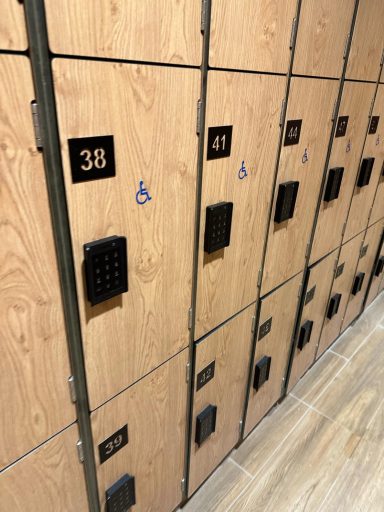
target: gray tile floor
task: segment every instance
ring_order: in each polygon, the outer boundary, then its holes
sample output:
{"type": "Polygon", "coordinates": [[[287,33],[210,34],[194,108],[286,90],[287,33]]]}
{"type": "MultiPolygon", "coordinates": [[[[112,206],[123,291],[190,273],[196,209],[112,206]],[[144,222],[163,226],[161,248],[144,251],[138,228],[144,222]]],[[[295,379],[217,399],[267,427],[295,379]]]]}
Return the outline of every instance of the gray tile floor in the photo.
{"type": "Polygon", "coordinates": [[[221,465],[185,506],[181,512],[291,512],[295,511],[324,512],[384,512],[384,292],[371,305],[353,326],[349,328],[295,387],[282,403],[271,411],[241,445],[221,465]]]}

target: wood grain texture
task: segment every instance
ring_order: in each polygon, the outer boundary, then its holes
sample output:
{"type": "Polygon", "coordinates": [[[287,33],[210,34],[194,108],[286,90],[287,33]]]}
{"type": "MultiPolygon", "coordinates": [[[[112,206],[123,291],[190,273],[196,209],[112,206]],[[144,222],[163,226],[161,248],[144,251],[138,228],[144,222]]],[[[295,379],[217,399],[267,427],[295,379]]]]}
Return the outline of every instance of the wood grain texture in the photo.
{"type": "Polygon", "coordinates": [[[197,149],[196,122],[196,103],[199,96],[200,71],[194,70],[111,63],[56,59],[53,66],[65,179],[75,263],[90,404],[93,409],[187,346],[189,338],[188,321],[191,293],[197,149]],[[127,236],[129,292],[91,308],[86,298],[83,280],[83,243],[117,234],[127,236]],[[110,134],[114,135],[116,178],[72,184],[67,139],[110,134]],[[142,206],[135,203],[141,179],[153,199],[142,206]]]}
{"type": "Polygon", "coordinates": [[[384,220],[383,220],[370,227],[366,232],[363,244],[364,246],[368,246],[366,255],[359,258],[356,271],[355,276],[363,272],[365,275],[361,290],[355,295],[350,294],[348,300],[346,309],[342,324],[341,331],[344,331],[359,314],[361,311],[368,286],[371,273],[372,272],[384,227],[384,220]]]}
{"type": "Polygon", "coordinates": [[[335,167],[344,167],[344,173],[338,198],[328,202],[322,201],[320,208],[310,259],[311,265],[340,245],[344,223],[346,219],[359,167],[360,159],[368,126],[368,119],[371,102],[375,91],[375,85],[366,83],[345,82],[339,113],[339,116],[350,116],[345,136],[334,138],[329,163],[328,170],[335,167]]]}
{"type": "Polygon", "coordinates": [[[232,0],[227,2],[213,1],[212,6],[211,31],[209,61],[211,67],[264,71],[286,73],[288,69],[290,57],[290,41],[292,25],[296,12],[296,0],[287,0],[283,2],[276,0],[232,0]]]}
{"type": "Polygon", "coordinates": [[[186,400],[187,396],[186,367],[188,359],[188,350],[184,350],[176,356],[91,414],[91,421],[96,459],[96,465],[102,511],[105,506],[105,491],[126,473],[135,477],[136,505],[132,507],[132,512],[168,512],[175,509],[181,500],[181,480],[183,476],[184,453],[186,429],[186,400]],[[128,444],[121,449],[105,462],[100,464],[97,446],[126,424],[128,425],[128,444]]]}
{"type": "Polygon", "coordinates": [[[293,67],[293,73],[314,76],[337,77],[341,76],[344,61],[343,57],[347,38],[351,25],[355,0],[341,0],[337,2],[333,0],[304,0],[301,4],[300,16],[298,28],[293,67]]]}
{"type": "Polygon", "coordinates": [[[1,334],[0,357],[0,443],[0,470],[75,420],[75,410],[69,395],[68,378],[71,374],[68,356],[60,289],[42,156],[36,149],[31,115],[30,104],[34,97],[30,64],[26,57],[6,55],[0,55],[0,64],[2,109],[0,119],[0,234],[2,242],[0,248],[0,316],[1,334]]]}
{"type": "Polygon", "coordinates": [[[28,44],[24,13],[24,7],[22,3],[14,0],[2,0],[0,7],[0,49],[5,50],[14,50],[23,51],[27,49],[28,44]]]}
{"type": "MultiPolygon", "coordinates": [[[[370,215],[368,224],[371,225],[375,223],[379,220],[384,217],[384,174],[382,173],[379,179],[377,188],[373,202],[371,214],[370,215]]],[[[384,166],[384,160],[383,163],[384,166]]]]}
{"type": "MultiPolygon", "coordinates": [[[[384,273],[382,273],[378,276],[373,276],[369,291],[367,297],[366,301],[365,308],[367,308],[377,296],[379,292],[381,283],[384,275],[384,273]]],[[[384,256],[384,244],[383,246],[380,255],[380,256],[384,256]]]]}
{"type": "Polygon", "coordinates": [[[293,77],[291,83],[286,120],[302,119],[301,131],[299,144],[282,147],[277,179],[264,268],[262,286],[262,296],[294,275],[303,270],[307,245],[312,229],[318,197],[323,175],[327,149],[332,126],[332,113],[338,90],[338,83],[335,81],[293,77]],[[299,188],[293,218],[278,224],[274,222],[274,216],[279,185],[288,181],[299,181],[299,188]]]}
{"type": "Polygon", "coordinates": [[[195,351],[195,387],[192,420],[191,452],[189,482],[189,496],[193,493],[237,443],[240,435],[239,425],[242,418],[248,378],[249,360],[251,351],[252,333],[252,318],[255,312],[255,304],[244,311],[197,344],[195,351]],[[215,432],[199,446],[195,443],[196,425],[196,418],[209,404],[217,406],[216,427],[215,432]],[[213,361],[215,361],[215,371],[213,379],[197,391],[197,375],[213,361]]]}
{"type": "Polygon", "coordinates": [[[283,383],[286,373],[291,346],[295,318],[298,301],[298,293],[303,277],[301,273],[261,300],[258,328],[265,322],[272,317],[272,327],[269,333],[257,342],[253,366],[253,373],[256,364],[262,357],[267,356],[272,357],[269,378],[257,392],[253,387],[253,375],[251,385],[245,425],[245,436],[249,433],[281,396],[283,383]]]}
{"type": "Polygon", "coordinates": [[[382,53],[384,46],[384,34],[382,28],[384,20],[384,3],[380,0],[361,0],[359,4],[348,62],[346,72],[346,78],[349,79],[377,81],[380,70],[380,64],[382,53]]]}
{"type": "Polygon", "coordinates": [[[285,78],[282,77],[210,71],[208,81],[208,95],[206,127],[206,141],[209,127],[233,125],[232,144],[230,157],[204,162],[202,189],[200,241],[199,247],[196,328],[195,335],[197,339],[251,303],[256,300],[258,272],[261,265],[265,232],[267,228],[270,199],[272,194],[273,178],[279,135],[279,118],[282,100],[284,96],[285,78]],[[204,240],[206,213],[206,206],[229,200],[233,203],[233,213],[230,246],[209,255],[204,252],[204,240]],[[238,174],[243,161],[249,175],[243,179],[239,179],[238,174]]]}
{"type": "Polygon", "coordinates": [[[343,319],[346,309],[350,292],[352,288],[353,282],[361,248],[364,237],[364,232],[342,246],[338,262],[338,266],[344,264],[344,269],[341,275],[335,278],[332,287],[330,298],[335,294],[341,294],[341,297],[338,312],[330,320],[326,316],[328,308],[328,303],[325,313],[325,318],[318,349],[316,357],[318,358],[331,344],[337,338],[340,333],[343,319]]]}
{"type": "Polygon", "coordinates": [[[112,0],[101,0],[96,2],[92,0],[64,0],[58,3],[54,0],[45,0],[50,48],[54,53],[89,56],[181,64],[200,65],[202,53],[202,35],[200,30],[201,14],[201,2],[197,0],[144,0],[140,1],[112,0]]]}
{"type": "Polygon", "coordinates": [[[1,512],[67,512],[71,511],[82,512],[88,512],[88,507],[86,489],[82,464],[79,462],[76,444],[79,439],[78,426],[74,424],[20,460],[0,474],[0,493],[1,499],[0,508],[1,512]]]}
{"type": "Polygon", "coordinates": [[[307,321],[313,322],[310,340],[308,344],[306,344],[302,350],[296,348],[294,355],[288,386],[288,391],[291,390],[314,361],[320,337],[322,325],[333,280],[335,265],[337,261],[337,251],[335,251],[309,269],[310,274],[306,291],[308,292],[316,286],[314,297],[308,304],[304,304],[300,325],[302,325],[307,321]]]}
{"type": "MultiPolygon", "coordinates": [[[[380,85],[378,89],[375,100],[372,116],[380,116],[377,132],[373,134],[368,133],[364,147],[362,158],[367,158],[371,157],[375,158],[374,164],[370,180],[368,186],[360,187],[355,186],[350,210],[348,216],[346,230],[342,241],[347,241],[367,227],[368,222],[377,187],[384,178],[381,174],[383,170],[384,160],[384,85],[380,85]]],[[[384,216],[384,194],[382,197],[382,210],[380,218],[384,216]]],[[[377,215],[375,210],[374,217],[377,215]]]]}

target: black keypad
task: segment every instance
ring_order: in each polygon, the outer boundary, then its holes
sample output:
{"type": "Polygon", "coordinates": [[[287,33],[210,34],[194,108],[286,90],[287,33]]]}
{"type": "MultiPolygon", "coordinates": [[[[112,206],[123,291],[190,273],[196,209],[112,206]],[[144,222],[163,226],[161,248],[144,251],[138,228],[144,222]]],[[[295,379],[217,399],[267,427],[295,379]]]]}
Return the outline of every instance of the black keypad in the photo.
{"type": "Polygon", "coordinates": [[[200,446],[214,431],[215,433],[216,422],[217,406],[212,405],[208,405],[196,418],[196,427],[195,442],[200,446]]]}
{"type": "Polygon", "coordinates": [[[308,320],[301,326],[299,335],[298,344],[298,348],[299,350],[303,350],[304,346],[309,343],[311,335],[313,325],[313,321],[308,320]]]}
{"type": "Polygon", "coordinates": [[[330,319],[335,315],[336,315],[339,309],[340,302],[341,298],[341,294],[336,293],[338,294],[333,295],[330,300],[327,313],[327,318],[330,319]]]}
{"type": "Polygon", "coordinates": [[[209,254],[225,247],[229,246],[230,242],[231,227],[232,221],[233,203],[229,202],[223,202],[211,205],[206,208],[206,220],[204,244],[204,251],[209,254]]]}
{"type": "Polygon", "coordinates": [[[329,170],[327,181],[324,194],[324,201],[329,202],[337,198],[338,198],[340,192],[341,184],[344,172],[344,167],[337,167],[329,170]]]}
{"type": "Polygon", "coordinates": [[[376,158],[370,157],[372,158],[364,158],[361,163],[359,174],[357,182],[357,186],[361,188],[362,187],[366,186],[369,184],[375,159],[376,158]]]}
{"type": "Polygon", "coordinates": [[[375,276],[379,276],[383,271],[384,267],[384,256],[381,256],[378,261],[376,265],[375,272],[375,276]]]}
{"type": "Polygon", "coordinates": [[[271,357],[265,356],[257,362],[255,366],[255,369],[253,387],[257,392],[265,382],[269,380],[270,369],[271,363],[271,357]]]}
{"type": "Polygon", "coordinates": [[[136,503],[135,492],[135,480],[133,476],[126,474],[121,478],[110,488],[106,492],[106,504],[107,512],[126,512],[136,503]]]}
{"type": "Polygon", "coordinates": [[[361,291],[361,290],[365,275],[365,273],[359,272],[355,277],[355,279],[352,288],[352,292],[351,290],[352,295],[355,295],[361,291]]]}
{"type": "Polygon", "coordinates": [[[279,185],[275,214],[274,218],[274,222],[280,223],[293,217],[299,186],[299,181],[288,181],[290,182],[283,183],[279,185]]]}

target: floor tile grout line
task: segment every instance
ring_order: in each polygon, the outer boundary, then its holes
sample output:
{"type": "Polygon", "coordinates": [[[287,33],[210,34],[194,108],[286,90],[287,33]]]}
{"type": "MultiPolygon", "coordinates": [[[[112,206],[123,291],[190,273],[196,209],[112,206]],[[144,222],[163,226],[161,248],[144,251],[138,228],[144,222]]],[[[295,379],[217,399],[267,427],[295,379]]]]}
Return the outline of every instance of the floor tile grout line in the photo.
{"type": "Polygon", "coordinates": [[[339,473],[330,486],[322,501],[319,506],[317,510],[317,512],[321,512],[337,482],[345,467],[348,463],[351,460],[347,458],[343,464],[339,471],[339,473]]]}
{"type": "Polygon", "coordinates": [[[328,350],[328,351],[333,354],[347,361],[350,361],[350,359],[343,355],[338,353],[331,349],[328,350]]]}
{"type": "Polygon", "coordinates": [[[366,431],[369,429],[377,415],[381,408],[384,402],[384,397],[380,402],[377,408],[374,413],[373,413],[371,418],[366,426],[366,431]]]}
{"type": "Polygon", "coordinates": [[[325,414],[310,404],[299,398],[295,396],[290,394],[293,398],[297,400],[301,403],[305,405],[311,410],[321,416],[325,418],[335,424],[341,427],[343,426],[338,423],[338,422],[325,414]]]}
{"type": "Polygon", "coordinates": [[[232,462],[235,466],[241,470],[248,476],[253,480],[254,476],[234,460],[233,460],[230,455],[228,458],[230,462],[232,462]]]}
{"type": "Polygon", "coordinates": [[[314,401],[313,404],[314,406],[318,401],[332,384],[338,376],[350,363],[348,360],[347,362],[345,362],[343,366],[338,370],[334,376],[323,389],[318,395],[314,401]]]}
{"type": "Polygon", "coordinates": [[[379,326],[380,328],[380,324],[376,324],[375,326],[362,341],[358,347],[355,350],[350,357],[350,361],[353,358],[363,345],[367,342],[370,337],[379,326]]]}

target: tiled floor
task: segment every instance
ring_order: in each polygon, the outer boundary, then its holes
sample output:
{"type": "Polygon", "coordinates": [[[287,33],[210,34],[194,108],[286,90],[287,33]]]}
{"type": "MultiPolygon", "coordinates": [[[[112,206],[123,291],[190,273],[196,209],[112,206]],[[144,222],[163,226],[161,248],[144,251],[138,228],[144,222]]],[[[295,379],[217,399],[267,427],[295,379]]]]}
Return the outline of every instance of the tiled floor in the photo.
{"type": "Polygon", "coordinates": [[[181,512],[291,512],[295,511],[324,512],[384,512],[384,292],[343,335],[293,389],[289,396],[265,418],[237,450],[233,451],[230,455],[184,507],[181,512]]]}

